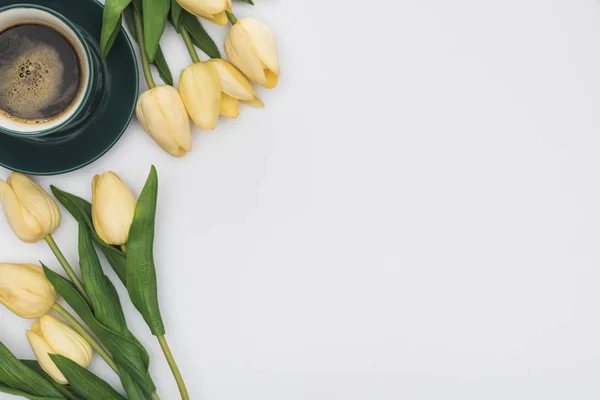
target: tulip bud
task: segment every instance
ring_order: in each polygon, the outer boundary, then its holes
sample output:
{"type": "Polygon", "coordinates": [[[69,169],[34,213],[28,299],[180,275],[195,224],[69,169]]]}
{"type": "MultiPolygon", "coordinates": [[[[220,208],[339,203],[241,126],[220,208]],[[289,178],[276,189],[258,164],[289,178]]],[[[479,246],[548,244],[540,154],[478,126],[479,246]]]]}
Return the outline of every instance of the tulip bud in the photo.
{"type": "Polygon", "coordinates": [[[269,88],[274,88],[278,82],[280,71],[277,46],[275,38],[273,34],[269,28],[261,22],[253,18],[244,18],[237,21],[231,28],[225,40],[225,51],[230,61],[238,68],[252,81],[262,86],[269,88]]]}
{"type": "Polygon", "coordinates": [[[189,12],[195,15],[206,19],[218,25],[225,26],[228,22],[225,10],[232,12],[232,7],[231,0],[177,0],[180,6],[189,12]]]}
{"type": "Polygon", "coordinates": [[[211,130],[215,129],[220,113],[221,99],[221,87],[219,74],[214,64],[198,62],[189,66],[182,71],[179,81],[179,86],[184,104],[190,116],[197,126],[204,130],[211,130]]]}
{"type": "Polygon", "coordinates": [[[57,294],[54,288],[46,277],[41,267],[33,264],[12,264],[0,263],[0,302],[13,312],[21,317],[29,319],[38,318],[48,312],[57,300],[57,294]]]}
{"type": "Polygon", "coordinates": [[[144,130],[154,139],[157,144],[170,154],[176,157],[180,157],[184,155],[192,149],[192,142],[189,118],[184,104],[178,91],[173,87],[166,85],[162,85],[151,89],[141,94],[137,103],[136,112],[137,117],[144,130]]]}
{"type": "Polygon", "coordinates": [[[265,107],[262,101],[258,96],[245,76],[236,68],[231,64],[221,59],[213,59],[206,62],[214,65],[219,73],[221,84],[221,106],[220,111],[221,115],[231,118],[236,118],[239,114],[239,101],[254,107],[265,107]]]}
{"type": "Polygon", "coordinates": [[[58,383],[64,385],[68,384],[68,382],[62,373],[51,359],[49,354],[57,354],[70,359],[84,368],[88,368],[91,363],[93,355],[93,351],[90,345],[82,336],[69,326],[53,317],[49,315],[45,315],[31,325],[31,330],[26,331],[26,336],[42,369],[58,383]]]}
{"type": "Polygon", "coordinates": [[[52,198],[44,190],[25,175],[18,173],[12,173],[6,181],[0,180],[0,198],[7,221],[18,238],[25,242],[30,243],[38,242],[54,232],[60,224],[61,216],[59,208],[52,198]]]}
{"type": "Polygon", "coordinates": [[[95,230],[102,240],[108,244],[121,246],[126,244],[130,227],[134,216],[136,205],[136,199],[123,181],[117,175],[112,172],[107,172],[101,175],[97,175],[93,178],[92,185],[92,217],[95,230]]]}

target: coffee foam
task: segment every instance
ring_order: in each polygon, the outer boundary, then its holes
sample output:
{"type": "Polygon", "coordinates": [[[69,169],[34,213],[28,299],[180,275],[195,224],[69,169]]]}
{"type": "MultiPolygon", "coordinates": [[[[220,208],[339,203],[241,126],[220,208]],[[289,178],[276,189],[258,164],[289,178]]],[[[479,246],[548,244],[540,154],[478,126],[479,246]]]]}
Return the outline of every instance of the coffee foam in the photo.
{"type": "Polygon", "coordinates": [[[13,42],[11,46],[14,54],[21,54],[15,58],[12,63],[0,67],[0,101],[7,107],[10,114],[12,110],[19,110],[20,116],[11,115],[11,119],[27,123],[43,123],[49,120],[41,111],[53,104],[68,102],[70,97],[78,88],[78,82],[71,88],[66,89],[61,97],[60,91],[63,84],[64,65],[57,50],[51,46],[45,43],[34,42],[25,38],[17,43],[13,42]]]}

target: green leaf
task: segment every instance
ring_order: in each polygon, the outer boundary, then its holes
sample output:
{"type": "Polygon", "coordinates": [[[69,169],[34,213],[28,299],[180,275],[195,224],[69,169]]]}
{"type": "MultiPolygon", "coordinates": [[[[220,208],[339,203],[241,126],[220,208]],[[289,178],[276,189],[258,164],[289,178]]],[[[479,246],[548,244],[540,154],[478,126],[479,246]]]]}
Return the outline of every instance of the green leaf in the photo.
{"type": "Polygon", "coordinates": [[[126,285],[126,255],[119,249],[111,245],[104,242],[97,234],[93,226],[92,217],[92,207],[90,203],[83,199],[69,193],[63,191],[54,186],[50,186],[54,195],[58,200],[77,221],[86,225],[91,233],[94,243],[98,246],[121,281],[126,285]]]}
{"type": "MultiPolygon", "coordinates": [[[[154,61],[152,64],[156,67],[159,74],[164,83],[173,86],[173,79],[171,71],[164,55],[160,46],[159,47],[154,61]]],[[[134,40],[137,42],[137,37],[133,13],[134,11],[133,7],[130,7],[125,10],[124,15],[125,21],[134,40]]]]}
{"type": "Polygon", "coordinates": [[[143,389],[145,393],[150,394],[154,392],[155,388],[148,371],[149,361],[149,357],[137,340],[133,339],[111,329],[97,320],[93,314],[89,306],[75,288],[71,282],[49,269],[42,263],[45,274],[56,290],[91,330],[101,341],[119,366],[121,370],[121,379],[126,371],[131,377],[143,389]]]}
{"type": "Polygon", "coordinates": [[[164,32],[166,26],[168,13],[171,7],[171,0],[142,0],[144,41],[146,53],[150,62],[154,62],[158,49],[160,40],[164,32]]]}
{"type": "MultiPolygon", "coordinates": [[[[106,275],[104,275],[100,261],[94,248],[90,232],[86,224],[79,223],[79,245],[80,267],[84,286],[92,303],[93,310],[95,318],[102,324],[139,344],[139,342],[129,330],[127,324],[122,308],[117,291],[106,275]]],[[[126,376],[122,382],[130,400],[135,398],[142,399],[147,398],[147,394],[151,393],[144,394],[143,388],[139,387],[133,380],[126,376]]],[[[147,353],[144,349],[144,354],[141,355],[140,359],[150,359],[147,353]]],[[[139,369],[147,368],[145,364],[140,364],[139,369]]],[[[147,379],[151,381],[150,375],[147,379]]]]}
{"type": "Polygon", "coordinates": [[[218,48],[213,40],[203,27],[198,18],[185,10],[182,10],[181,17],[181,23],[190,35],[195,46],[202,50],[207,55],[212,58],[221,58],[220,53],[218,48]]]}
{"type": "Polygon", "coordinates": [[[251,5],[255,5],[254,4],[252,0],[239,0],[240,1],[251,5]]]}
{"type": "Polygon", "coordinates": [[[132,224],[129,233],[127,253],[127,289],[132,302],[142,315],[154,336],[162,336],[166,333],[160,310],[158,299],[156,273],[153,255],[153,247],[158,186],[158,178],[156,168],[152,166],[149,176],[138,200],[132,224]]]}
{"type": "Polygon", "coordinates": [[[60,399],[65,399],[66,397],[44,378],[15,357],[4,344],[0,341],[0,382],[12,388],[41,398],[60,399]]]}
{"type": "Polygon", "coordinates": [[[101,46],[101,54],[103,59],[107,56],[121,28],[121,15],[123,12],[131,2],[131,0],[106,0],[103,13],[103,21],[100,44],[101,46]]]}
{"type": "Polygon", "coordinates": [[[171,0],[171,21],[173,25],[178,32],[180,31],[180,24],[181,20],[182,8],[177,1],[178,0],[171,0]]]}
{"type": "Polygon", "coordinates": [[[28,367],[39,374],[63,394],[64,397],[71,400],[80,400],[80,398],[73,393],[68,390],[68,386],[64,386],[60,384],[55,381],[42,369],[37,360],[19,360],[22,362],[28,367]]]}
{"type": "Polygon", "coordinates": [[[87,400],[126,400],[117,392],[107,383],[89,371],[68,358],[55,354],[50,354],[51,358],[68,381],[71,388],[87,400]]]}
{"type": "Polygon", "coordinates": [[[14,389],[0,383],[0,393],[4,393],[22,397],[31,400],[62,400],[65,398],[61,397],[43,397],[32,395],[29,393],[20,390],[14,389]]]}

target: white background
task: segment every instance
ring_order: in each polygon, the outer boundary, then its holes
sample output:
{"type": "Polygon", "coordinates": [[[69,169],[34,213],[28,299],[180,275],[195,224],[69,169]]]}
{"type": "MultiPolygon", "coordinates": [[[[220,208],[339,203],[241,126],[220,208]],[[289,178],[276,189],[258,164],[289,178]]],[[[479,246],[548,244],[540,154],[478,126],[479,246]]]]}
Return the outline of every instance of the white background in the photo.
{"type": "MultiPolygon", "coordinates": [[[[46,188],[52,183],[89,199],[92,176],[113,169],[139,194],[151,164],[156,164],[161,179],[156,247],[161,302],[170,341],[194,400],[344,400],[449,399],[466,400],[597,399],[600,395],[600,156],[600,0],[386,0],[382,1],[258,0],[255,8],[236,3],[236,15],[258,17],[271,27],[279,40],[282,75],[278,88],[260,91],[267,106],[264,110],[245,108],[237,121],[223,120],[215,133],[195,132],[193,153],[176,160],[160,150],[134,122],[118,145],[97,163],[69,175],[37,179],[46,188]]],[[[152,372],[164,400],[177,399],[176,387],[156,342],[117,283],[133,330],[152,353],[152,372]]],[[[61,270],[44,244],[26,245],[19,242],[0,219],[0,246],[2,261],[36,262],[39,258],[61,270]]],[[[33,357],[23,334],[29,323],[0,308],[0,339],[22,357],[33,357]]],[[[73,263],[77,263],[75,224],[67,214],[55,237],[73,263]]],[[[171,30],[162,41],[175,72],[189,63],[182,43],[171,30]]],[[[119,388],[115,375],[97,357],[92,368],[119,388]]],[[[226,29],[209,26],[221,45],[226,29]]]]}

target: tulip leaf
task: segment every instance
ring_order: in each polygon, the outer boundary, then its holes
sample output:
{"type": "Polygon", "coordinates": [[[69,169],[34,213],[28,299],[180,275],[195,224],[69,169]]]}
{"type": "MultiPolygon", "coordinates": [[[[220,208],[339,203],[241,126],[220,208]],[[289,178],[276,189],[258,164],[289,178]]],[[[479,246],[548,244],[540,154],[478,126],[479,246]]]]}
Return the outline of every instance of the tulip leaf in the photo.
{"type": "Polygon", "coordinates": [[[171,21],[174,27],[177,31],[178,32],[180,32],[180,29],[181,17],[183,9],[176,0],[171,0],[171,11],[170,13],[171,21]]]}
{"type": "Polygon", "coordinates": [[[43,377],[57,389],[69,400],[80,400],[80,398],[68,390],[68,386],[64,386],[60,384],[55,381],[42,369],[37,360],[21,360],[25,365],[39,374],[43,377]]]}
{"type": "Polygon", "coordinates": [[[166,27],[167,19],[171,6],[171,0],[142,0],[142,13],[145,51],[148,57],[149,61],[153,62],[156,56],[158,49],[160,40],[166,27]]]}
{"type": "Polygon", "coordinates": [[[111,329],[97,320],[93,314],[89,306],[70,281],[49,269],[42,263],[44,270],[46,276],[58,292],[90,329],[102,342],[120,368],[120,373],[124,386],[127,381],[123,381],[123,375],[129,374],[134,381],[143,389],[145,393],[150,394],[154,392],[155,388],[148,371],[149,361],[149,356],[137,340],[133,339],[111,329]]]}
{"type": "MultiPolygon", "coordinates": [[[[173,79],[171,71],[164,55],[160,46],[159,47],[154,61],[152,64],[156,67],[159,74],[164,83],[173,86],[173,79]]],[[[131,35],[133,39],[137,42],[137,35],[136,33],[133,12],[135,12],[133,7],[128,7],[123,14],[131,35]]]]}
{"type": "Polygon", "coordinates": [[[121,15],[131,2],[131,0],[106,0],[103,12],[103,22],[100,42],[101,50],[101,54],[103,59],[107,56],[118,35],[121,28],[121,15]]]}
{"type": "Polygon", "coordinates": [[[50,357],[68,381],[71,388],[85,399],[92,400],[126,400],[117,392],[106,382],[68,358],[57,354],[50,354],[50,357]]]}
{"type": "Polygon", "coordinates": [[[238,0],[241,2],[248,3],[246,4],[254,5],[253,1],[251,0],[238,0]]]}
{"type": "MultiPolygon", "coordinates": [[[[102,324],[112,330],[119,333],[124,336],[129,338],[139,344],[139,342],[129,330],[127,324],[122,308],[117,291],[109,279],[104,273],[93,244],[89,229],[85,223],[79,223],[79,246],[80,268],[84,286],[92,303],[93,310],[95,318],[102,324]]],[[[143,388],[139,387],[127,375],[122,382],[130,400],[136,398],[142,399],[148,396],[144,396],[143,388]]],[[[143,358],[149,359],[148,353],[144,351],[143,358]]],[[[139,365],[142,369],[146,367],[145,365],[139,365]]],[[[150,375],[147,380],[151,381],[150,375]]]]}
{"type": "Polygon", "coordinates": [[[51,190],[57,199],[78,222],[80,224],[85,224],[91,233],[93,241],[100,249],[117,275],[124,285],[126,284],[126,256],[121,250],[111,245],[104,242],[97,234],[94,229],[92,219],[92,207],[90,203],[83,199],[69,193],[63,191],[52,185],[51,190]]]}
{"type": "Polygon", "coordinates": [[[0,382],[0,393],[4,393],[25,398],[31,400],[63,400],[65,397],[42,397],[33,395],[24,391],[18,390],[2,384],[0,382]]]}
{"type": "Polygon", "coordinates": [[[183,9],[180,18],[181,24],[188,32],[195,46],[202,50],[206,55],[212,58],[221,58],[219,50],[214,41],[206,31],[197,17],[183,9]]]}
{"type": "Polygon", "coordinates": [[[153,248],[158,186],[158,178],[156,170],[153,165],[138,200],[133,221],[130,228],[128,241],[126,270],[127,274],[127,289],[132,302],[142,315],[154,336],[162,336],[166,333],[159,306],[156,273],[153,255],[153,248]]]}
{"type": "MultiPolygon", "coordinates": [[[[38,398],[59,399],[65,399],[66,397],[43,377],[16,358],[4,344],[0,341],[0,382],[9,387],[29,394],[38,398]]],[[[82,301],[85,302],[82,297],[82,301]]]]}

